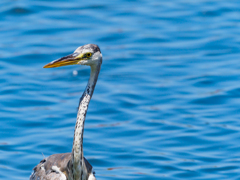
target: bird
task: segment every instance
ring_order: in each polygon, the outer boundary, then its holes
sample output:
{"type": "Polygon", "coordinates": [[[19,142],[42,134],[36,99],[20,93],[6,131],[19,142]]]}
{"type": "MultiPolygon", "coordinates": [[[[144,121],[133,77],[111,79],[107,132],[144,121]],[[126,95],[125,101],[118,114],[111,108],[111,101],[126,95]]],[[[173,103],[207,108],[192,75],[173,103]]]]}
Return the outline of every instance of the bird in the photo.
{"type": "Polygon", "coordinates": [[[95,173],[90,163],[84,158],[83,153],[83,141],[84,125],[85,119],[90,101],[94,91],[98,78],[99,73],[101,68],[102,60],[102,54],[98,45],[92,44],[87,44],[77,48],[72,54],[66,56],[51,62],[45,65],[44,68],[51,68],[69,65],[86,65],[91,67],[90,76],[86,87],[80,99],[79,103],[76,123],[74,133],[72,152],[70,153],[54,154],[48,157],[41,160],[39,164],[33,168],[33,172],[30,177],[30,180],[96,180],[95,173]]]}

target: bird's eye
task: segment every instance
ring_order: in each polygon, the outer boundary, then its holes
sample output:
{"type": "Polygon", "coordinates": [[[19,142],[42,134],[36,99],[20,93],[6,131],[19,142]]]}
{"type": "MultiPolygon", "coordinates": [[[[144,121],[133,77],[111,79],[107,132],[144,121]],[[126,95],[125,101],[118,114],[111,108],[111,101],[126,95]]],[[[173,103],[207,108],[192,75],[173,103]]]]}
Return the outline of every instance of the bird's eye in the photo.
{"type": "Polygon", "coordinates": [[[92,55],[92,53],[86,53],[85,56],[87,57],[91,57],[92,55]]]}

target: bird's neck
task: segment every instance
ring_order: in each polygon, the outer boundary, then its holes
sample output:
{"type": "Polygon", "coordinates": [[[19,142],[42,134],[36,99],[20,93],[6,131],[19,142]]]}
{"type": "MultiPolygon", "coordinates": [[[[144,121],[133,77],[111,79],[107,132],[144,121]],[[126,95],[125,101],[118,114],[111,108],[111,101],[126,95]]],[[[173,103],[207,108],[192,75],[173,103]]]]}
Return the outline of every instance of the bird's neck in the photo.
{"type": "Polygon", "coordinates": [[[101,62],[98,63],[91,66],[91,71],[89,80],[85,90],[80,100],[78,110],[77,119],[75,127],[73,145],[72,152],[72,156],[73,174],[76,176],[81,176],[79,177],[74,177],[74,179],[81,179],[80,177],[82,176],[83,170],[84,157],[83,156],[83,142],[84,124],[86,115],[88,108],[89,103],[93,94],[98,77],[100,70],[101,66],[101,62]]]}

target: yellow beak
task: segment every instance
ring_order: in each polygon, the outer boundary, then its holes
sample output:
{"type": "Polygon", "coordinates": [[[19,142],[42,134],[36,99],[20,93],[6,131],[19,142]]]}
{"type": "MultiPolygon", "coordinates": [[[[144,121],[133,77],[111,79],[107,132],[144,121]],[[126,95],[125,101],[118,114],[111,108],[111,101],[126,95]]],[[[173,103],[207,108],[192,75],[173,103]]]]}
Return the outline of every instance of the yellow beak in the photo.
{"type": "Polygon", "coordinates": [[[51,68],[63,66],[69,65],[73,65],[78,64],[82,59],[83,61],[83,54],[79,54],[79,55],[75,53],[74,53],[72,54],[71,54],[67,56],[61,58],[57,60],[51,62],[45,65],[43,68],[51,68]]]}

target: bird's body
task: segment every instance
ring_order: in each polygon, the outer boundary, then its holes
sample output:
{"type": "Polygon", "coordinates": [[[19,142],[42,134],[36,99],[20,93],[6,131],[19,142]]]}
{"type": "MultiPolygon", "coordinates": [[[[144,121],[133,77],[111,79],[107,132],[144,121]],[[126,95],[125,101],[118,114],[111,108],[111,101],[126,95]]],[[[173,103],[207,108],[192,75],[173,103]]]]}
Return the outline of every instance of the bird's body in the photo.
{"type": "MultiPolygon", "coordinates": [[[[44,159],[33,169],[34,171],[30,178],[30,180],[72,180],[70,175],[71,173],[71,166],[72,166],[71,162],[72,156],[71,158],[71,153],[63,153],[61,154],[55,154],[48,157],[44,159]]],[[[91,164],[84,158],[83,168],[87,171],[84,173],[86,178],[81,180],[95,180],[94,173],[91,164]]]]}
{"type": "Polygon", "coordinates": [[[85,90],[80,100],[74,134],[74,137],[72,151],[71,153],[57,154],[52,155],[44,159],[33,169],[34,171],[30,177],[30,180],[96,180],[92,167],[88,161],[83,157],[83,140],[84,124],[87,111],[91,98],[93,94],[100,70],[102,62],[102,55],[98,46],[93,44],[87,44],[76,49],[74,53],[70,55],[64,57],[50,63],[43,67],[47,68],[56,67],[68,65],[78,64],[83,65],[87,65],[91,67],[91,72],[89,80],[85,90]]]}

